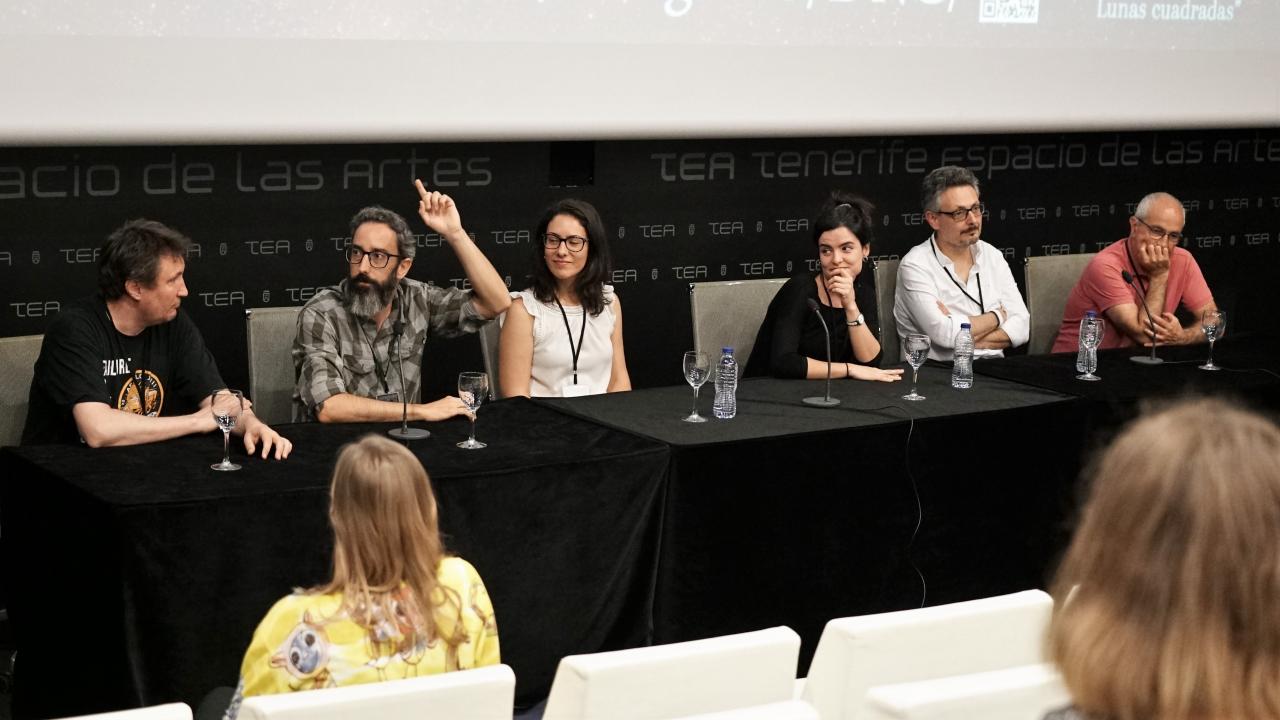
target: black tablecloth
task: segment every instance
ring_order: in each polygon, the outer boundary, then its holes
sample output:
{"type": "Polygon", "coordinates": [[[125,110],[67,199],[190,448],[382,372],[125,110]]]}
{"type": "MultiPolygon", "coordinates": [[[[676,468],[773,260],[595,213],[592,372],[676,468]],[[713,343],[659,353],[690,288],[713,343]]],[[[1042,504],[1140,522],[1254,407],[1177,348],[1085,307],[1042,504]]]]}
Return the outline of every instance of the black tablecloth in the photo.
{"type": "MultiPolygon", "coordinates": [[[[234,685],[252,631],[271,604],[292,588],[321,582],[330,570],[331,536],[327,523],[328,480],[338,446],[367,432],[385,432],[387,425],[280,427],[295,444],[294,455],[284,464],[240,457],[244,470],[220,474],[207,468],[221,456],[221,436],[208,435],[131,448],[93,450],[60,446],[6,449],[0,459],[3,521],[9,606],[18,647],[14,707],[17,716],[58,716],[179,700],[194,704],[216,685],[234,685]]],[[[465,419],[432,424],[433,438],[409,444],[433,477],[447,548],[475,564],[490,590],[498,620],[503,661],[515,668],[521,701],[545,696],[560,656],[647,643],[667,450],[665,446],[516,399],[481,408],[477,436],[490,447],[468,452],[453,446],[467,435],[465,419]]]]}
{"type": "MultiPolygon", "coordinates": [[[[806,668],[824,624],[832,618],[961,600],[1041,586],[1065,540],[1085,433],[1084,402],[1070,396],[995,379],[978,378],[970,391],[950,388],[948,367],[929,365],[921,370],[920,391],[928,400],[913,403],[900,400],[910,383],[833,382],[833,395],[843,402],[837,409],[820,409],[802,405],[799,398],[822,393],[822,381],[747,380],[740,385],[738,417],[696,425],[679,421],[690,410],[690,388],[666,388],[599,397],[543,401],[552,406],[616,427],[659,439],[672,445],[670,480],[664,520],[654,621],[655,641],[670,642],[787,624],[803,638],[802,668],[806,668]]],[[[701,410],[710,413],[711,391],[704,387],[701,410]]]]}
{"type": "Polygon", "coordinates": [[[1216,396],[1266,411],[1280,410],[1280,336],[1266,334],[1240,334],[1216,342],[1215,362],[1224,369],[1214,372],[1197,369],[1207,358],[1208,344],[1157,348],[1157,354],[1164,362],[1158,365],[1133,364],[1130,358],[1136,355],[1149,356],[1149,349],[1132,348],[1101,351],[1098,355],[1098,382],[1076,380],[1075,353],[1017,357],[975,363],[975,371],[980,376],[1003,379],[1083,397],[1090,402],[1089,422],[1095,436],[1094,445],[1104,444],[1122,424],[1134,418],[1146,403],[1194,395],[1216,396]]]}

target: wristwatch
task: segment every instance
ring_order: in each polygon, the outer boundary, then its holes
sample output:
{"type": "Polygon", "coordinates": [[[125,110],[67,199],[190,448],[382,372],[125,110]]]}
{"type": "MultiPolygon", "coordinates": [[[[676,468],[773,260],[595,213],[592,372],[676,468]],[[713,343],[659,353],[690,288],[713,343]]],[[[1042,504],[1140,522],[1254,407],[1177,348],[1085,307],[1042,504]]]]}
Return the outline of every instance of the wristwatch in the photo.
{"type": "Polygon", "coordinates": [[[865,321],[864,315],[860,312],[856,319],[847,322],[847,327],[855,327],[863,325],[865,321]]]}

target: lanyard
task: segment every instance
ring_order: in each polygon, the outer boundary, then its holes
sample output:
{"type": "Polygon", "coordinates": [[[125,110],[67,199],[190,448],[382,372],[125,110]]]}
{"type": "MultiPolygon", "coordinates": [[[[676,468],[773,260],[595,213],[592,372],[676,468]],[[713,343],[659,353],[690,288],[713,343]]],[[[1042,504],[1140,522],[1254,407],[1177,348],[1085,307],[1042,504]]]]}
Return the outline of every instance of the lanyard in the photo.
{"type": "MultiPolygon", "coordinates": [[[[359,317],[354,317],[358,329],[361,335],[366,341],[370,349],[371,354],[375,367],[375,373],[382,386],[384,393],[389,393],[389,387],[387,381],[386,373],[378,359],[374,345],[363,328],[362,321],[359,317]]],[[[388,359],[388,365],[390,365],[390,356],[388,359]]]]}
{"type": "Polygon", "coordinates": [[[931,246],[936,260],[950,279],[962,293],[967,298],[979,306],[980,310],[980,314],[985,313],[985,305],[981,283],[980,272],[975,270],[975,276],[978,286],[978,297],[976,300],[942,262],[938,256],[935,243],[937,241],[931,238],[931,246]]]}
{"type": "Polygon", "coordinates": [[[556,295],[555,302],[562,315],[569,341],[573,366],[573,383],[578,385],[578,377],[577,373],[579,356],[583,346],[583,342],[587,320],[587,313],[585,307],[582,310],[583,318],[577,345],[575,347],[569,322],[566,311],[556,295]]]}

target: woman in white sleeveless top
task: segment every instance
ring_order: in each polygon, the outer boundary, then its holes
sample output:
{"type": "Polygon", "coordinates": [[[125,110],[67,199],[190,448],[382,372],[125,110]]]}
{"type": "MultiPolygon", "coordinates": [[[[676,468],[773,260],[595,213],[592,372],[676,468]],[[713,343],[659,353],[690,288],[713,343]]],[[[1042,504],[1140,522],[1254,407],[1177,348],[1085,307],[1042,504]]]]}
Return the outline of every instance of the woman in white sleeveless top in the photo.
{"type": "Polygon", "coordinates": [[[604,283],[612,271],[607,236],[598,212],[584,200],[566,199],[552,205],[544,214],[533,237],[538,238],[530,288],[512,295],[514,300],[503,321],[499,346],[499,382],[502,396],[566,397],[629,390],[631,386],[624,355],[621,305],[611,286],[604,283]]]}

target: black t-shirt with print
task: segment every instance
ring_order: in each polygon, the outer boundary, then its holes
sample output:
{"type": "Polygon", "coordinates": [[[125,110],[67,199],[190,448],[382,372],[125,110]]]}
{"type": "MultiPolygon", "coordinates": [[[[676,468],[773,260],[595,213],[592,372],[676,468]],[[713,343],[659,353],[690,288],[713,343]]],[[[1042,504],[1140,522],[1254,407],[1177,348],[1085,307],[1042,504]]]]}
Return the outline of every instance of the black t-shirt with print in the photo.
{"type": "Polygon", "coordinates": [[[48,327],[35,368],[22,444],[26,445],[80,441],[71,408],[81,402],[100,402],[119,410],[152,416],[172,416],[193,412],[212,391],[225,387],[213,359],[192,320],[180,310],[173,321],[146,328],[133,338],[116,331],[103,298],[93,297],[76,303],[63,310],[48,327]]]}

